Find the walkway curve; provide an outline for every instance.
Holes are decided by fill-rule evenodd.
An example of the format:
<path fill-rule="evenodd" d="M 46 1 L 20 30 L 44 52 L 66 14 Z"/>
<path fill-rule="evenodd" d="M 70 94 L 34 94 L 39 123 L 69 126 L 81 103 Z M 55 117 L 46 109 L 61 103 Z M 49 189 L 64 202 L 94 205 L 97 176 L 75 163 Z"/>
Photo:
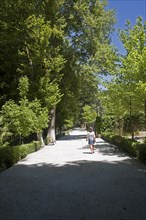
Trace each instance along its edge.
<path fill-rule="evenodd" d="M 55 146 L 47 146 L 37 152 L 31 154 L 14 166 L 5 171 L 0 174 L 0 220 L 146 220 L 146 166 L 120 152 L 115 153 L 108 143 L 104 142 L 101 138 L 97 138 L 95 154 L 91 154 L 85 138 L 86 130 L 77 128 L 68 135 L 57 141 Z"/>

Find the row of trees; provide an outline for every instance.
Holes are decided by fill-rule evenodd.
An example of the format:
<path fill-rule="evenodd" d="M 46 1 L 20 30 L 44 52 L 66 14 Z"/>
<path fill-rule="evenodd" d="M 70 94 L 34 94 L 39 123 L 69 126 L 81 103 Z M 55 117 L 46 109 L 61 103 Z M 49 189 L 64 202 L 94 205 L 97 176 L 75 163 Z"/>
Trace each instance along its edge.
<path fill-rule="evenodd" d="M 134 27 L 131 26 L 130 21 L 127 21 L 126 25 L 124 30 L 119 30 L 119 36 L 123 45 L 125 49 L 125 55 L 119 55 L 119 60 L 116 64 L 116 71 L 113 76 L 111 81 L 106 85 L 107 90 L 104 91 L 102 104 L 105 106 L 106 111 L 106 115 L 110 115 L 111 117 L 116 119 L 118 131 L 122 135 L 124 130 L 132 133 L 132 138 L 134 138 L 134 131 L 141 129 L 146 129 L 146 24 L 141 17 L 138 17 L 134 26 Z"/>
<path fill-rule="evenodd" d="M 33 0 L 5 0 L 0 3 L 0 15 L 1 19 L 0 24 L 1 28 L 0 43 L 0 72 L 1 76 L 0 83 L 1 97 L 0 102 L 1 110 L 1 127 L 6 126 L 8 131 L 14 136 L 24 137 L 34 133 L 41 137 L 44 130 L 48 139 L 55 140 L 55 130 L 60 133 L 64 127 L 73 126 L 79 119 L 86 104 L 94 107 L 97 97 L 99 78 L 98 73 L 106 74 L 113 69 L 115 57 L 115 50 L 110 44 L 110 35 L 113 30 L 113 24 L 115 23 L 114 10 L 106 10 L 107 1 L 91 0 L 93 1 L 85 0 L 76 1 L 68 0 L 43 0 L 39 1 Z"/>
<path fill-rule="evenodd" d="M 61 133 L 63 129 L 71 127 L 77 123 L 88 122 L 92 122 L 101 115 L 123 118 L 129 108 L 129 103 L 131 99 L 131 116 L 134 113 L 132 105 L 137 113 L 144 112 L 146 96 L 146 71 L 145 26 L 140 17 L 134 28 L 130 27 L 130 22 L 124 31 L 121 31 L 120 36 L 126 50 L 126 55 L 121 57 L 117 52 L 116 48 L 111 44 L 111 34 L 116 21 L 114 11 L 107 9 L 108 2 L 105 0 L 53 0 L 43 0 L 39 1 L 33 0 L 5 0 L 0 3 L 1 30 L 0 41 L 0 72 L 1 76 L 0 80 L 1 100 L 0 98 L 1 114 L 0 124 L 1 128 L 1 144 L 4 143 L 9 135 L 22 138 L 27 137 L 35 133 L 43 141 L 43 134 L 50 141 L 55 141 L 55 132 Z M 104 85 L 108 90 L 100 91 L 98 86 L 101 82 L 101 78 L 112 73 L 113 79 L 108 85 Z M 133 101 L 137 101 L 136 105 Z"/>

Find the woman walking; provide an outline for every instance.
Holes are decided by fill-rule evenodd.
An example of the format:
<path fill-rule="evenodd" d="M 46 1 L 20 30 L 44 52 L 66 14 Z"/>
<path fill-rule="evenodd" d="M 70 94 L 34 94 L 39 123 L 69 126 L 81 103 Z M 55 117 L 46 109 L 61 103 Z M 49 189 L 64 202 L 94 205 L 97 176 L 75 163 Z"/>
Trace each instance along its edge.
<path fill-rule="evenodd" d="M 95 137 L 95 132 L 94 132 L 92 127 L 90 127 L 89 132 L 87 134 L 87 139 L 86 139 L 88 142 L 91 152 L 92 153 L 94 153 L 94 144 L 96 140 Z"/>

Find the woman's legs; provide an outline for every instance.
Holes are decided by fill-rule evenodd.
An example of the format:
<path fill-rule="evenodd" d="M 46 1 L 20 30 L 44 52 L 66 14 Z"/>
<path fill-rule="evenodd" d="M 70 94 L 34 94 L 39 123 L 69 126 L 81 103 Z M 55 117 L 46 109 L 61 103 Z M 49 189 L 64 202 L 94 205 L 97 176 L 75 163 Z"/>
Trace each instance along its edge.
<path fill-rule="evenodd" d="M 90 149 L 92 154 L 92 144 L 90 144 Z"/>
<path fill-rule="evenodd" d="M 90 147 L 91 153 L 94 153 L 94 144 L 90 144 Z"/>
<path fill-rule="evenodd" d="M 94 141 L 89 139 L 89 142 L 88 143 L 92 154 L 93 152 L 94 154 Z"/>
<path fill-rule="evenodd" d="M 92 151 L 94 154 L 94 143 L 92 146 Z"/>

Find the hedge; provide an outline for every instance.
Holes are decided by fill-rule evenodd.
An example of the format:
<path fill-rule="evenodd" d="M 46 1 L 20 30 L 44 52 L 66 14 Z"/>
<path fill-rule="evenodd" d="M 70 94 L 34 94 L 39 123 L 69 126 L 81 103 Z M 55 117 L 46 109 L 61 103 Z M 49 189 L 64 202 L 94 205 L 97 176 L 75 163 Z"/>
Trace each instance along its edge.
<path fill-rule="evenodd" d="M 23 144 L 18 146 L 10 147 L 12 146 L 0 147 L 0 169 L 3 170 L 12 166 L 18 162 L 20 160 L 24 158 L 29 154 L 34 152 L 40 149 L 41 147 L 41 142 L 37 141 L 32 141 L 34 142 L 27 144 Z"/>
<path fill-rule="evenodd" d="M 146 143 L 140 143 L 135 140 L 134 140 L 117 135 L 112 134 L 108 133 L 104 133 L 106 134 L 102 134 L 102 138 L 106 141 L 119 147 L 119 149 L 123 150 L 124 152 L 128 153 L 129 156 L 133 156 L 144 162 L 146 162 Z"/>

